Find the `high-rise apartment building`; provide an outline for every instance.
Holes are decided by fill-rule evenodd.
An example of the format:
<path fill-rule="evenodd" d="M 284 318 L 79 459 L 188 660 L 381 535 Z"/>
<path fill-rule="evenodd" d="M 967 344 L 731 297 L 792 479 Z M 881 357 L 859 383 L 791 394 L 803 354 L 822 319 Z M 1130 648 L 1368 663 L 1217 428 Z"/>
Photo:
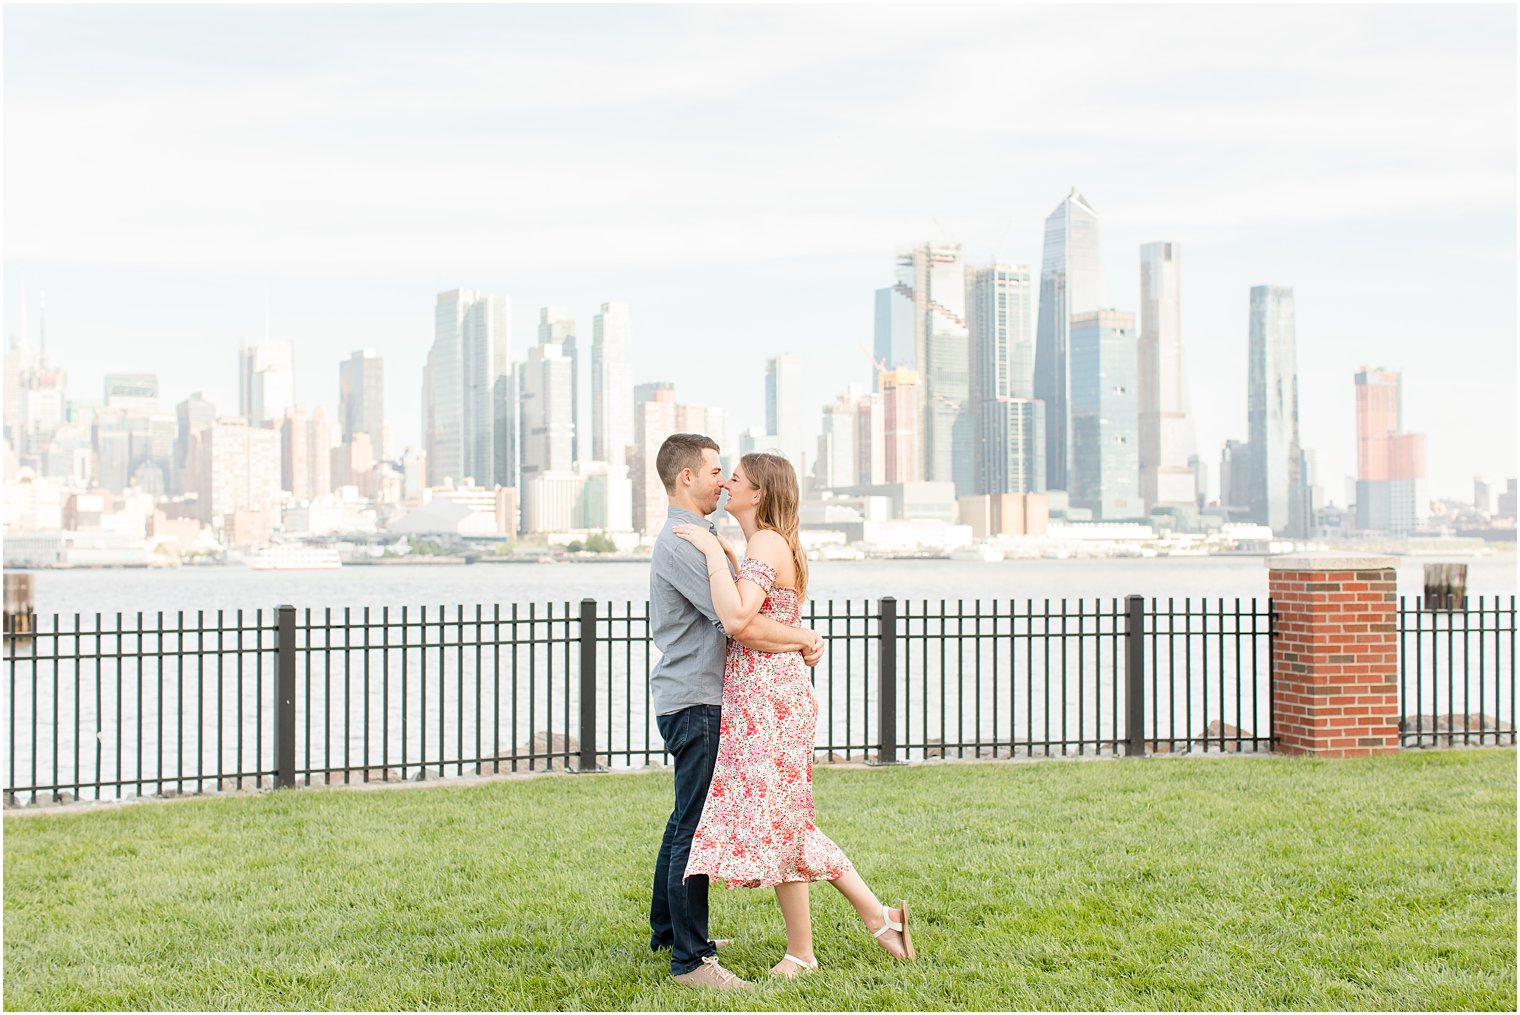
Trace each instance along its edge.
<path fill-rule="evenodd" d="M 556 306 L 541 307 L 538 331 L 539 345 L 550 344 L 558 346 L 569 364 L 570 390 L 569 422 L 571 427 L 570 436 L 570 454 L 572 462 L 580 462 L 584 457 L 581 447 L 581 438 L 585 424 L 582 418 L 581 381 L 582 377 L 575 320 L 566 309 Z"/>
<path fill-rule="evenodd" d="M 216 417 L 216 406 L 200 392 L 194 392 L 176 406 L 176 434 L 172 488 L 175 494 L 184 494 L 190 491 L 195 482 L 194 463 L 190 455 L 192 447 L 191 437 L 194 432 L 212 423 Z"/>
<path fill-rule="evenodd" d="M 389 447 L 386 436 L 384 396 L 384 361 L 372 348 L 355 351 L 347 360 L 340 363 L 339 418 L 341 425 L 341 440 L 346 443 L 351 441 L 356 433 L 368 433 L 373 449 L 382 460 L 390 458 L 394 449 Z"/>
<path fill-rule="evenodd" d="M 288 343 L 262 343 L 258 344 L 239 344 L 239 415 L 256 426 L 268 423 L 278 426 L 286 411 L 295 404 L 292 346 Z"/>
<path fill-rule="evenodd" d="M 1072 449 L 1070 335 L 1072 315 L 1099 310 L 1103 302 L 1104 285 L 1099 250 L 1099 222 L 1095 211 L 1074 188 L 1045 221 L 1038 313 L 1033 396 L 1045 402 L 1046 482 L 1052 490 L 1071 490 Z"/>
<path fill-rule="evenodd" d="M 897 256 L 895 285 L 876 291 L 875 354 L 879 370 L 912 369 L 918 381 L 912 386 L 917 405 L 912 426 L 916 450 L 921 459 L 908 482 L 926 478 L 969 486 L 973 480 L 973 436 L 968 404 L 970 394 L 968 334 L 966 319 L 966 280 L 960 244 L 925 243 Z"/>
<path fill-rule="evenodd" d="M 1423 525 L 1428 515 L 1426 492 L 1425 434 L 1403 432 L 1402 409 L 1402 381 L 1400 372 L 1365 367 L 1356 374 L 1357 449 L 1356 522 L 1359 529 L 1405 536 Z"/>
<path fill-rule="evenodd" d="M 320 406 L 309 412 L 299 406 L 287 411 L 281 429 L 281 486 L 299 502 L 307 502 L 332 493 L 332 452 L 339 444 L 339 429 Z"/>
<path fill-rule="evenodd" d="M 1306 531 L 1299 420 L 1296 363 L 1296 333 L 1292 287 L 1262 285 L 1251 288 L 1247 406 L 1250 449 L 1250 501 L 1252 520 L 1282 534 L 1301 537 Z"/>
<path fill-rule="evenodd" d="M 1137 354 L 1134 314 L 1110 309 L 1072 315 L 1070 322 L 1070 411 L 1072 440 L 1071 505 L 1091 510 L 1097 518 L 1108 520 L 1143 517 L 1145 511 L 1139 488 Z"/>
<path fill-rule="evenodd" d="M 512 477 L 508 412 L 510 403 L 509 360 L 510 351 L 509 302 L 505 297 L 483 296 L 471 290 L 460 289 L 438 294 L 435 312 L 435 337 L 425 366 L 424 399 L 424 441 L 430 485 L 441 485 L 448 479 L 457 485 L 467 478 L 487 489 L 497 484 L 508 485 Z"/>
<path fill-rule="evenodd" d="M 905 367 L 881 372 L 879 381 L 882 410 L 883 481 L 887 485 L 922 481 L 922 456 L 919 445 L 918 377 L 916 372 Z"/>
<path fill-rule="evenodd" d="M 241 418 L 222 418 L 194 432 L 198 477 L 196 493 L 201 520 L 219 531 L 225 527 L 234 513 L 240 511 L 268 512 L 278 504 L 281 486 L 281 434 L 279 430 L 253 426 Z"/>
<path fill-rule="evenodd" d="M 723 450 L 719 455 L 728 463 L 738 458 L 726 445 L 727 437 L 726 415 L 722 410 L 677 402 L 673 385 L 666 382 L 640 386 L 642 394 L 649 396 L 636 405 L 635 445 L 632 473 L 632 508 L 634 529 L 644 535 L 657 534 L 667 517 L 668 497 L 656 468 L 658 450 L 666 438 L 675 433 L 695 433 L 709 435 Z"/>
<path fill-rule="evenodd" d="M 1141 494 L 1147 512 L 1157 507 L 1185 507 L 1197 504 L 1196 477 L 1188 462 L 1195 452 L 1193 432 L 1187 409 L 1181 326 L 1181 246 L 1174 242 L 1153 242 L 1140 247 L 1141 298 L 1139 344 L 1139 451 Z"/>
<path fill-rule="evenodd" d="M 1044 490 L 1044 405 L 1033 399 L 1034 348 L 1031 324 L 1033 293 L 1028 266 L 996 264 L 969 270 L 967 281 L 967 305 L 971 371 L 970 422 L 973 431 L 972 490 L 977 494 L 1033 493 Z"/>
<path fill-rule="evenodd" d="M 814 480 L 816 486 L 823 489 L 843 489 L 853 487 L 857 484 L 858 453 L 857 448 L 858 415 L 857 410 L 858 396 L 854 391 L 848 390 L 833 402 L 823 407 L 821 433 L 819 437 Z"/>
<path fill-rule="evenodd" d="M 628 465 L 628 452 L 635 445 L 632 365 L 632 328 L 629 305 L 621 302 L 603 303 L 593 322 L 592 358 L 592 458 L 614 465 Z"/>
<path fill-rule="evenodd" d="M 573 367 L 563 345 L 550 339 L 530 348 L 527 361 L 521 368 L 520 413 L 521 470 L 524 477 L 543 472 L 569 472 L 574 468 Z"/>
<path fill-rule="evenodd" d="M 771 435 L 775 445 L 793 465 L 801 482 L 810 468 L 813 456 L 807 447 L 807 429 L 803 418 L 801 380 L 801 360 L 797 355 L 783 354 L 767 359 L 764 389 L 767 433 Z"/>

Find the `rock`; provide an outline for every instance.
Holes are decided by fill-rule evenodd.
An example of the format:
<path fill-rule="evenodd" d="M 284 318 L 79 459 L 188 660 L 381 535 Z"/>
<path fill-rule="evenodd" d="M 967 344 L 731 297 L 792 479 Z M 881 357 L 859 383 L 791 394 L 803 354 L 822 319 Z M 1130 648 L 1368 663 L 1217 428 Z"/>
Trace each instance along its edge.
<path fill-rule="evenodd" d="M 1224 737 L 1223 751 L 1237 753 L 1242 750 L 1243 744 L 1232 741 L 1237 736 L 1248 739 L 1254 736 L 1251 732 L 1223 722 L 1219 720 L 1213 720 L 1199 735 L 1199 739 L 1206 742 L 1200 746 L 1206 750 L 1219 748 L 1219 738 Z"/>

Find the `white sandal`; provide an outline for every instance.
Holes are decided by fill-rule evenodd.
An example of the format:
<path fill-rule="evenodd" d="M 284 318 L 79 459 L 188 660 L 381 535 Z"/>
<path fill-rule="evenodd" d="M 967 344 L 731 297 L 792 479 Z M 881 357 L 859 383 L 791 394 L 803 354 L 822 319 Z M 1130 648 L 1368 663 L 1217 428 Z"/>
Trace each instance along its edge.
<path fill-rule="evenodd" d="M 873 937 L 879 939 L 888 931 L 898 931 L 902 935 L 905 952 L 905 960 L 912 961 L 916 959 L 916 954 L 912 944 L 911 935 L 909 928 L 909 913 L 906 899 L 900 901 L 899 907 L 902 917 L 901 922 L 891 920 L 889 907 L 882 905 L 884 925 L 873 933 Z"/>
<path fill-rule="evenodd" d="M 771 971 L 770 975 L 790 979 L 794 979 L 802 975 L 814 972 L 819 968 L 816 958 L 811 962 L 805 961 L 792 954 L 788 953 L 783 956 L 783 961 L 791 960 L 798 968 L 795 972 L 790 973 Z"/>

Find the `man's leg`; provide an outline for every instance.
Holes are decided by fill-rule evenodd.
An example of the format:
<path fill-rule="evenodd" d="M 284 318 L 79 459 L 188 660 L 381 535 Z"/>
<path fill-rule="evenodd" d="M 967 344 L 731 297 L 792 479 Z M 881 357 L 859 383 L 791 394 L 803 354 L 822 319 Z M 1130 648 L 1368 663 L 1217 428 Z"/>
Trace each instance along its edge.
<path fill-rule="evenodd" d="M 668 897 L 668 876 L 671 849 L 678 822 L 674 808 L 667 821 L 658 853 L 651 894 L 650 921 L 651 932 L 650 947 L 653 951 L 673 947 L 673 929 Z M 678 714 L 656 717 L 656 725 L 668 748 L 677 728 Z"/>
<path fill-rule="evenodd" d="M 715 947 L 708 934 L 708 878 L 703 874 L 684 879 L 692 841 L 707 795 L 717 754 L 721 709 L 717 706 L 695 706 L 681 713 L 682 722 L 677 723 L 675 742 L 667 741 L 675 762 L 675 790 L 674 833 L 671 838 L 667 871 L 667 898 L 673 933 L 671 968 L 673 975 L 680 975 L 701 966 L 703 957 L 715 954 Z"/>

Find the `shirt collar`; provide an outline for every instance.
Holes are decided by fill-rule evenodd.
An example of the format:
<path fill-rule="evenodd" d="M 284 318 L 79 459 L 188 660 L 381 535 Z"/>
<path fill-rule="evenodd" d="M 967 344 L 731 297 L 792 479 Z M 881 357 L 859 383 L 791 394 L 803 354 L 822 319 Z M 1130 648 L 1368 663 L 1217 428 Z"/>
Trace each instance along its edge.
<path fill-rule="evenodd" d="M 672 505 L 668 507 L 668 517 L 703 525 L 708 524 L 708 519 L 690 510 Z"/>

